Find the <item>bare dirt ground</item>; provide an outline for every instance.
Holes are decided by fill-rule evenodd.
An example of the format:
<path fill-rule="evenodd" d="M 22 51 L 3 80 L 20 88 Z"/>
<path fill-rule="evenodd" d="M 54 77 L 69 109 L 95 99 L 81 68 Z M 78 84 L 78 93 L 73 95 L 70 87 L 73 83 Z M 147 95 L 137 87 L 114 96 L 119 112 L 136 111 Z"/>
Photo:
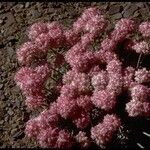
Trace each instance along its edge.
<path fill-rule="evenodd" d="M 26 138 L 24 134 L 24 124 L 27 120 L 26 116 L 29 114 L 24 104 L 24 99 L 19 88 L 15 84 L 13 80 L 14 75 L 16 71 L 19 66 L 16 59 L 15 53 L 17 46 L 21 43 L 26 40 L 25 31 L 28 26 L 35 22 L 39 20 L 50 21 L 58 20 L 66 25 L 70 25 L 81 13 L 85 7 L 90 6 L 98 6 L 103 11 L 110 21 L 109 28 L 113 27 L 115 22 L 122 17 L 133 18 L 138 22 L 150 19 L 149 12 L 150 14 L 150 3 L 146 2 L 135 3 L 127 2 L 100 2 L 98 3 L 94 2 L 90 3 L 90 2 L 75 3 L 71 2 L 67 3 L 57 2 L 59 3 L 53 2 L 44 3 L 36 2 L 0 2 L 0 148 L 32 148 L 38 147 L 36 143 Z"/>

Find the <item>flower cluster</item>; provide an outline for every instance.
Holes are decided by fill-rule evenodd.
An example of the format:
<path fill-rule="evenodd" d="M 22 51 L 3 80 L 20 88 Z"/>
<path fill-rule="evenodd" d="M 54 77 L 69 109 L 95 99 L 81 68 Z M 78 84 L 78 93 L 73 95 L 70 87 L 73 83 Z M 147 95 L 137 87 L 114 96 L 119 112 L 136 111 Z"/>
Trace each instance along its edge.
<path fill-rule="evenodd" d="M 22 91 L 26 98 L 26 105 L 30 108 L 39 108 L 47 98 L 44 92 L 45 84 L 44 84 L 48 77 L 51 76 L 51 70 L 54 69 L 46 60 L 45 61 L 49 48 L 52 52 L 53 48 L 67 48 L 67 50 L 64 57 L 58 54 L 55 62 L 55 66 L 58 66 L 62 63 L 67 62 L 70 68 L 62 77 L 62 79 L 56 89 L 59 93 L 59 95 L 54 102 L 51 103 L 48 109 L 43 111 L 36 117 L 29 120 L 26 124 L 25 132 L 28 137 L 33 138 L 38 141 L 39 145 L 44 148 L 71 148 L 76 141 L 82 148 L 86 148 L 93 142 L 102 148 L 106 146 L 110 143 L 114 135 L 121 125 L 121 120 L 115 111 L 119 95 L 126 91 L 129 93 L 129 102 L 127 102 L 125 109 L 129 117 L 150 116 L 150 102 L 148 101 L 150 92 L 149 87 L 143 84 L 150 82 L 150 72 L 145 68 L 138 69 L 133 66 L 129 66 L 120 58 L 117 45 L 123 43 L 123 49 L 119 50 L 119 51 L 124 50 L 130 53 L 130 50 L 141 54 L 148 55 L 150 54 L 149 45 L 145 40 L 141 41 L 135 41 L 126 37 L 135 31 L 135 24 L 132 20 L 125 18 L 118 21 L 115 26 L 113 31 L 104 39 L 99 43 L 99 47 L 96 51 L 92 51 L 91 45 L 94 40 L 102 34 L 106 25 L 106 21 L 104 17 L 98 9 L 94 7 L 92 7 L 85 10 L 79 18 L 75 21 L 70 29 L 66 29 L 56 21 L 49 23 L 39 22 L 35 23 L 29 27 L 27 32 L 30 41 L 23 44 L 17 49 L 17 56 L 18 62 L 23 66 L 17 72 L 15 76 L 15 81 Z M 92 119 L 90 115 L 95 106 L 99 110 L 103 110 L 105 114 L 102 122 L 100 119 L 98 124 L 93 126 Z M 71 121 L 74 126 L 79 131 L 78 134 L 71 133 L 66 129 L 62 129 L 59 125 L 60 119 Z M 148 37 L 150 28 L 149 23 L 145 22 L 139 26 L 139 31 L 142 33 L 143 37 Z M 38 63 L 44 59 L 45 63 L 35 67 L 29 67 L 36 59 Z M 85 132 L 87 131 L 91 126 L 90 135 Z"/>

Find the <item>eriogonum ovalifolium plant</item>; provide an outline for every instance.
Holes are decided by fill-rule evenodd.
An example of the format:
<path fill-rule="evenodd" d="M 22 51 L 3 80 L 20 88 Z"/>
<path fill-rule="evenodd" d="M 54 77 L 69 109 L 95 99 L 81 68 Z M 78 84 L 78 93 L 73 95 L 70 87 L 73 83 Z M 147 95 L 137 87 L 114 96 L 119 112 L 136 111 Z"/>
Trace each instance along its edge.
<path fill-rule="evenodd" d="M 27 121 L 25 131 L 26 135 L 30 138 L 34 138 L 42 148 L 70 148 L 77 142 L 83 149 L 89 146 L 91 142 L 95 142 L 98 146 L 103 147 L 110 143 L 113 137 L 121 125 L 121 118 L 115 112 L 116 107 L 119 95 L 125 91 L 128 91 L 129 98 L 124 109 L 127 113 L 129 117 L 137 117 L 141 116 L 145 117 L 150 116 L 150 103 L 149 99 L 150 93 L 150 88 L 144 84 L 150 82 L 150 71 L 145 68 L 138 68 L 130 65 L 120 58 L 118 50 L 117 51 L 118 44 L 122 43 L 123 47 L 120 51 L 136 53 L 139 55 L 150 55 L 150 49 L 148 41 L 146 41 L 147 37 L 150 37 L 150 22 L 144 22 L 139 25 L 138 32 L 143 36 L 143 40 L 133 40 L 130 35 L 137 32 L 137 26 L 134 21 L 126 18 L 119 20 L 112 31 L 99 43 L 99 47 L 94 51 L 91 50 L 91 43 L 101 36 L 108 23 L 105 18 L 97 8 L 93 7 L 85 10 L 79 18 L 75 21 L 70 29 L 64 29 L 60 23 L 55 21 L 50 23 L 40 22 L 35 23 L 29 27 L 27 33 L 28 33 L 29 41 L 21 45 L 17 50 L 17 57 L 18 61 L 22 67 L 17 72 L 15 76 L 15 81 L 22 91 L 26 98 L 25 103 L 28 108 L 33 109 L 37 109 L 46 102 L 47 98 L 44 91 L 46 81 L 51 75 L 53 69 L 56 69 L 45 58 L 49 51 L 53 51 L 53 48 L 68 48 L 63 59 L 69 64 L 70 68 L 62 77 L 62 81 L 57 88 L 58 96 L 54 102 L 51 102 L 49 108 L 40 113 L 38 116 Z M 77 129 L 78 133 L 73 133 L 66 129 L 61 128 L 58 126 L 60 119 L 67 119 L 71 121 Z M 102 120 L 93 125 L 90 113 L 95 108 L 97 108 L 104 111 L 105 113 Z M 36 60 L 39 64 L 35 67 L 31 67 L 30 64 Z M 59 55 L 58 61 L 62 62 Z M 61 64 L 56 61 L 56 66 Z"/>

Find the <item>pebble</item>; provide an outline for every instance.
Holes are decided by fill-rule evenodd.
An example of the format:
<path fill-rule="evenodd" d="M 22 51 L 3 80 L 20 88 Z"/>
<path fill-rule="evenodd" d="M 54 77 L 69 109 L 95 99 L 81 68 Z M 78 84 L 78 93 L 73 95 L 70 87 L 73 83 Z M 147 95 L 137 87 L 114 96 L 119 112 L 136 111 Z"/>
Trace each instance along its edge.
<path fill-rule="evenodd" d="M 1 120 L 0 123 L 1 126 L 4 122 L 4 120 Z"/>
<path fill-rule="evenodd" d="M 31 3 L 27 2 L 26 1 L 25 8 L 27 8 L 31 5 L 29 4 Z"/>
<path fill-rule="evenodd" d="M 116 13 L 118 14 L 114 14 L 112 17 L 115 19 L 119 19 L 122 18 L 122 14 L 120 13 Z"/>
<path fill-rule="evenodd" d="M 0 19 L 0 24 L 1 24 L 5 21 L 3 19 Z"/>
<path fill-rule="evenodd" d="M 17 128 L 15 128 L 11 130 L 11 135 L 13 135 L 17 132 Z"/>
<path fill-rule="evenodd" d="M 109 10 L 109 13 L 110 15 L 118 13 L 120 11 L 121 7 L 120 5 L 112 5 Z"/>
<path fill-rule="evenodd" d="M 131 5 L 129 8 L 124 10 L 123 12 L 123 16 L 128 18 L 128 17 L 132 16 L 134 12 L 138 9 L 138 6 L 134 5 Z"/>
<path fill-rule="evenodd" d="M 14 113 L 10 108 L 8 111 L 8 113 L 11 117 Z"/>
<path fill-rule="evenodd" d="M 2 89 L 4 85 L 2 84 L 0 84 L 0 89 Z"/>

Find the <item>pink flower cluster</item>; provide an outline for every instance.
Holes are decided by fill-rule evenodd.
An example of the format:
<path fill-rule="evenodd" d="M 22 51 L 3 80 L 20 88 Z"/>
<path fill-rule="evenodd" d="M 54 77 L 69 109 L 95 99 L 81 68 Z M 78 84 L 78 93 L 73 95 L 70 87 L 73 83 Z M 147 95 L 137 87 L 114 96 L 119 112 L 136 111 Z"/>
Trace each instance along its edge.
<path fill-rule="evenodd" d="M 107 114 L 104 118 L 102 122 L 103 123 L 100 123 L 97 125 L 91 128 L 91 137 L 96 143 L 98 145 L 102 148 L 104 148 L 107 143 L 110 142 L 114 134 L 117 130 L 119 127 L 121 123 L 120 119 L 115 115 L 113 114 L 111 115 Z"/>
<path fill-rule="evenodd" d="M 138 53 L 148 55 L 150 54 L 148 43 L 144 40 L 139 42 L 125 38 L 131 33 L 135 31 L 135 22 L 125 17 L 117 22 L 113 31 L 99 44 L 99 48 L 94 52 L 90 47 L 93 41 L 102 34 L 106 25 L 106 21 L 104 17 L 98 9 L 94 7 L 92 7 L 85 10 L 79 18 L 73 23 L 72 28 L 64 30 L 62 25 L 57 22 L 48 23 L 40 22 L 34 23 L 28 30 L 28 36 L 30 41 L 23 44 L 17 50 L 17 58 L 20 64 L 23 65 L 17 72 L 15 76 L 15 81 L 22 91 L 26 98 L 26 105 L 30 108 L 37 108 L 42 105 L 47 97 L 44 92 L 45 85 L 44 83 L 51 74 L 52 67 L 45 59 L 45 63 L 35 67 L 29 67 L 30 63 L 34 62 L 35 60 L 39 61 L 46 58 L 49 49 L 67 47 L 68 49 L 64 57 L 62 55 L 58 55 L 56 59 L 55 66 L 56 67 L 65 61 L 69 64 L 70 68 L 62 77 L 62 81 L 56 88 L 60 95 L 56 98 L 55 102 L 51 103 L 49 108 L 40 113 L 37 117 L 30 119 L 26 124 L 25 132 L 28 137 L 33 138 L 38 141 L 39 145 L 44 148 L 71 148 L 76 141 L 82 148 L 87 148 L 91 142 L 95 142 L 98 146 L 103 147 L 107 146 L 121 125 L 121 120 L 115 112 L 116 107 L 119 95 L 125 91 L 128 91 L 129 95 L 129 101 L 126 105 L 125 109 L 129 117 L 150 116 L 150 105 L 149 98 L 150 90 L 144 83 L 150 82 L 150 73 L 146 68 L 136 69 L 135 66 L 125 66 L 119 56 L 117 49 L 117 45 L 126 40 L 125 44 L 123 45 L 125 50 L 132 50 Z M 90 126 L 92 125 L 90 113 L 95 107 L 106 112 L 103 121 L 94 126 Z M 62 119 L 71 121 L 79 132 L 75 135 L 67 130 L 59 127 L 60 118 Z M 139 26 L 139 30 L 144 36 L 148 36 L 145 31 L 150 29 L 148 23 L 144 23 Z M 91 127 L 90 131 L 91 135 L 86 134 L 86 130 Z"/>

